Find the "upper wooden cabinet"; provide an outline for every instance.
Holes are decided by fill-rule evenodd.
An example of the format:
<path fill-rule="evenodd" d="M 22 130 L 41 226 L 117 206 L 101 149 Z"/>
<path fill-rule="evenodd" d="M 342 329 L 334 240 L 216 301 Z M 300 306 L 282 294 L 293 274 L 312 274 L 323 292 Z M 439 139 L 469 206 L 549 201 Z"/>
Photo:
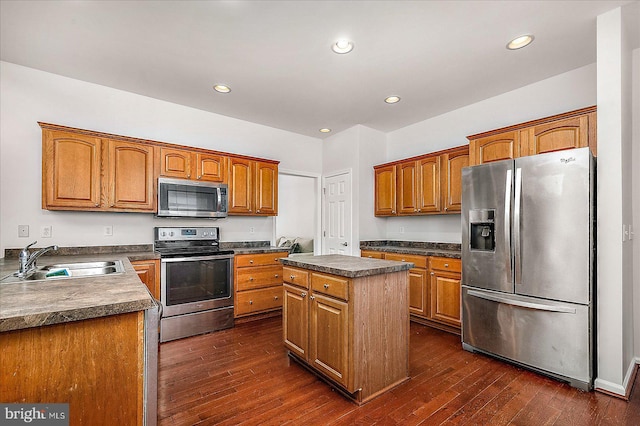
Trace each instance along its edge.
<path fill-rule="evenodd" d="M 461 189 L 461 170 L 468 165 L 468 145 L 382 165 L 374 167 L 375 181 L 375 216 L 414 215 L 453 213 L 460 211 Z"/>
<path fill-rule="evenodd" d="M 595 157 L 597 153 L 596 136 L 596 106 L 586 108 L 523 123 L 479 134 L 468 136 L 470 143 L 470 165 L 476 165 L 490 162 L 555 151 L 589 146 Z"/>
<path fill-rule="evenodd" d="M 389 165 L 387 166 L 378 166 L 374 167 L 375 194 L 375 216 L 392 216 L 396 215 L 396 165 Z"/>
<path fill-rule="evenodd" d="M 277 215 L 278 185 L 278 163 L 250 160 L 243 158 L 229 157 L 229 206 L 228 211 L 230 215 L 261 215 L 268 216 Z"/>
<path fill-rule="evenodd" d="M 442 202 L 442 208 L 446 213 L 461 212 L 462 188 L 462 168 L 469 166 L 469 149 L 467 145 L 457 150 L 452 151 L 442 155 L 441 172 L 442 182 L 441 186 Z"/>
<path fill-rule="evenodd" d="M 100 138 L 57 131 L 44 130 L 43 134 L 42 161 L 43 171 L 42 176 L 43 182 L 42 203 L 43 209 L 72 209 L 76 208 L 89 209 L 96 209 L 100 208 L 101 182 L 101 154 L 102 142 Z"/>
<path fill-rule="evenodd" d="M 183 149 L 176 149 L 163 146 L 160 150 L 160 176 L 215 182 L 225 182 L 226 173 L 226 157 L 219 154 L 209 153 L 205 153 Z"/>
<path fill-rule="evenodd" d="M 77 210 L 154 211 L 156 207 L 154 200 L 154 151 L 152 146 L 99 138 L 91 136 L 62 131 L 47 130 L 43 131 L 43 208 L 53 210 Z"/>

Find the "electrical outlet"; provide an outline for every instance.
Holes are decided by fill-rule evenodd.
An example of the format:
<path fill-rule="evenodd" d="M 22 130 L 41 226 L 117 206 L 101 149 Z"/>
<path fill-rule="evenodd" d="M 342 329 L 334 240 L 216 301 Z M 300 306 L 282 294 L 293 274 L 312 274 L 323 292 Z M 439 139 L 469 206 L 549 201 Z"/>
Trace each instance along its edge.
<path fill-rule="evenodd" d="M 24 238 L 25 237 L 29 237 L 29 226 L 27 225 L 18 225 L 18 237 Z"/>
<path fill-rule="evenodd" d="M 400 227 L 399 231 L 400 233 L 404 233 L 405 232 L 405 228 L 404 227 Z"/>
<path fill-rule="evenodd" d="M 52 226 L 50 225 L 44 225 L 46 226 L 42 226 L 40 230 L 40 237 L 43 238 L 51 238 L 52 236 Z"/>
<path fill-rule="evenodd" d="M 249 231 L 251 234 L 255 233 L 255 229 L 254 227 L 250 227 L 249 230 Z"/>
<path fill-rule="evenodd" d="M 113 236 L 113 226 L 109 225 L 110 226 L 104 226 L 103 231 L 103 235 L 106 236 Z"/>

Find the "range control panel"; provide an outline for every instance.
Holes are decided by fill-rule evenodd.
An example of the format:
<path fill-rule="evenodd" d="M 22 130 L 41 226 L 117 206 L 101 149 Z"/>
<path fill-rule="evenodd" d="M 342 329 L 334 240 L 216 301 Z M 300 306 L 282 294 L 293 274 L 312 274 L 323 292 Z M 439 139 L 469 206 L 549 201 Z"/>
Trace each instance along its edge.
<path fill-rule="evenodd" d="M 155 234 L 154 236 L 156 241 L 194 240 L 219 240 L 219 227 L 157 227 L 153 229 Z"/>

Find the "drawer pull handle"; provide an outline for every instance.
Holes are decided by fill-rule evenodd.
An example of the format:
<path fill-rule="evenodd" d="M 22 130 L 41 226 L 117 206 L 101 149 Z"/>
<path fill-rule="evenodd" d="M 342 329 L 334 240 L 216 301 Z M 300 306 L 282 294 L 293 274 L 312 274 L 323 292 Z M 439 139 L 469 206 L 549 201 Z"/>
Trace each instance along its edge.
<path fill-rule="evenodd" d="M 250 299 L 249 304 L 252 305 L 253 303 L 252 299 L 251 301 Z"/>
<path fill-rule="evenodd" d="M 329 287 L 329 284 L 326 284 L 326 283 L 322 286 L 326 289 L 330 288 Z"/>

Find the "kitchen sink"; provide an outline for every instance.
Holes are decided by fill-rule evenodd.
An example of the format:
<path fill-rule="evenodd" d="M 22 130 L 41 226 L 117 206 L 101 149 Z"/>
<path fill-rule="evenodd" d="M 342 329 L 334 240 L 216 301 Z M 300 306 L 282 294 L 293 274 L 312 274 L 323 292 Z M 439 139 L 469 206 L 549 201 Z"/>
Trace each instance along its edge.
<path fill-rule="evenodd" d="M 47 265 L 37 268 L 34 272 L 23 278 L 19 278 L 14 276 L 9 277 L 5 277 L 4 282 L 47 280 L 55 280 L 82 277 L 124 273 L 124 267 L 121 260 L 115 260 L 113 261 L 87 262 L 67 263 L 60 263 Z"/>

